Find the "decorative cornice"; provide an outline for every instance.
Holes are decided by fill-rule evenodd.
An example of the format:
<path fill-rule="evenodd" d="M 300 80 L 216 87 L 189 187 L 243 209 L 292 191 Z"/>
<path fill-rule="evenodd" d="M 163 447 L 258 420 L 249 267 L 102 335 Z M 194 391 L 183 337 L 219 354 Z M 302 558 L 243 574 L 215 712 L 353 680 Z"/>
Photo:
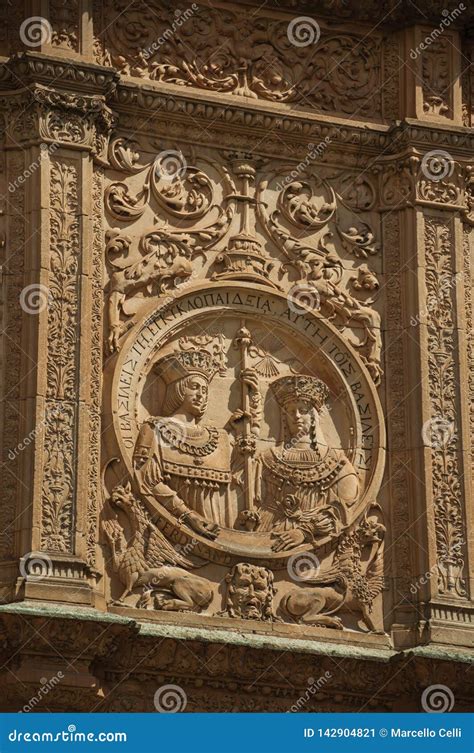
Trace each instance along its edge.
<path fill-rule="evenodd" d="M 75 701 L 74 709 L 85 711 L 152 711 L 154 694 L 158 686 L 170 683 L 178 685 L 187 696 L 189 711 L 242 710 L 248 700 L 253 711 L 287 711 L 319 676 L 327 679 L 304 709 L 313 711 L 356 710 L 367 707 L 373 710 L 420 710 L 422 690 L 434 682 L 446 684 L 454 695 L 456 711 L 467 710 L 474 688 L 465 667 L 466 658 L 462 652 L 438 653 L 434 649 L 421 655 L 408 651 L 378 653 L 368 649 L 313 644 L 310 654 L 294 640 L 289 651 L 286 641 L 284 654 L 278 638 L 272 638 L 265 643 L 250 634 L 179 628 L 173 625 L 153 626 L 109 615 L 98 615 L 89 610 L 66 610 L 41 604 L 35 609 L 13 606 L 0 608 L 0 644 L 7 667 L 14 668 L 16 681 L 7 669 L 5 703 L 17 710 L 36 696 L 40 670 L 44 676 L 44 661 L 48 661 L 51 674 L 61 672 L 61 682 L 51 689 L 35 710 L 67 710 L 72 706 L 71 693 Z M 77 671 L 89 678 L 88 691 L 77 689 Z"/>
<path fill-rule="evenodd" d="M 121 76 L 114 69 L 80 61 L 68 61 L 63 58 L 31 52 L 13 54 L 8 61 L 0 64 L 0 86 L 5 89 L 16 89 L 37 84 L 48 86 L 54 85 L 56 89 L 60 89 L 65 86 L 69 87 L 73 86 L 76 93 L 85 92 L 90 95 L 101 94 L 107 97 L 113 92 Z"/>

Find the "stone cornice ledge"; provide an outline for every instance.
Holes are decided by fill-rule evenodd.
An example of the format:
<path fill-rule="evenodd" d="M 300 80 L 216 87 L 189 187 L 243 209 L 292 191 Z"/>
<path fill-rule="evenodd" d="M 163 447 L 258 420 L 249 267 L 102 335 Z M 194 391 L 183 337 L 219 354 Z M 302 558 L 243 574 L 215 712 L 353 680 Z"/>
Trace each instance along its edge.
<path fill-rule="evenodd" d="M 258 649 L 281 650 L 338 658 L 367 660 L 384 663 L 411 657 L 474 664 L 474 658 L 471 652 L 456 651 L 434 646 L 423 646 L 397 651 L 390 648 L 374 648 L 360 647 L 349 644 L 337 644 L 312 640 L 293 639 L 277 636 L 256 634 L 252 632 L 238 632 L 226 629 L 215 629 L 200 627 L 180 626 L 171 624 L 143 622 L 116 614 L 101 612 L 88 608 L 77 607 L 73 608 L 48 602 L 38 602 L 34 604 L 16 603 L 0 606 L 0 615 L 8 614 L 26 617 L 41 617 L 76 620 L 120 625 L 134 632 L 136 638 L 166 638 L 241 646 Z"/>

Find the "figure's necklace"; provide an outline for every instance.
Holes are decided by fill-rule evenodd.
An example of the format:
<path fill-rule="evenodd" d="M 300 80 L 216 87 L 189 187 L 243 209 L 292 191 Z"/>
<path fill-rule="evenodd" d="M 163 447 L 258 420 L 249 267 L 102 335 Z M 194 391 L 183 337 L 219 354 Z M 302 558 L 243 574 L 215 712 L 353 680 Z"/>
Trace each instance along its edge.
<path fill-rule="evenodd" d="M 280 458 L 283 463 L 288 465 L 309 464 L 319 463 L 321 460 L 321 455 L 318 448 L 314 448 L 310 447 L 304 448 L 291 447 L 283 446 Z"/>
<path fill-rule="evenodd" d="M 201 428 L 197 427 L 194 431 L 181 423 L 169 421 L 171 422 L 159 422 L 158 427 L 159 431 L 166 443 L 186 454 L 199 457 L 208 455 L 215 451 L 218 445 L 218 430 L 214 427 L 207 427 Z"/>

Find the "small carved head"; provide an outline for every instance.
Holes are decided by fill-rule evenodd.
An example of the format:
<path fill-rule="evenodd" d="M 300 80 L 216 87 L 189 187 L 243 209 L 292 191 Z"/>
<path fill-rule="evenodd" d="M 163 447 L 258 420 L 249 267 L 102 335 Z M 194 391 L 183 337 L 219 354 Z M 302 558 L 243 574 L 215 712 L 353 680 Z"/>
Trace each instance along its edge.
<path fill-rule="evenodd" d="M 129 481 L 124 485 L 117 485 L 112 491 L 110 499 L 111 503 L 121 509 L 125 509 L 132 506 L 134 499 L 132 491 L 130 482 Z"/>
<path fill-rule="evenodd" d="M 226 578 L 228 583 L 227 606 L 227 611 L 230 616 L 245 619 L 273 620 L 273 598 L 275 591 L 273 584 L 273 573 L 265 568 L 245 563 L 240 563 L 234 566 Z"/>
<path fill-rule="evenodd" d="M 359 535 L 362 546 L 371 544 L 377 542 L 382 542 L 387 528 L 381 523 L 373 519 L 367 519 L 362 522 L 359 528 Z"/>

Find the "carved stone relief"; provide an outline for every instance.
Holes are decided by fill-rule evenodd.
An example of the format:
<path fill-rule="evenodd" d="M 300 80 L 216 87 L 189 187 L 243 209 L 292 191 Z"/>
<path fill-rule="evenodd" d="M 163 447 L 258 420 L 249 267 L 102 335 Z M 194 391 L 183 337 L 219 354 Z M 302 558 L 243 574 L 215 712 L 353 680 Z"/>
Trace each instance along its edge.
<path fill-rule="evenodd" d="M 97 30 L 97 62 L 112 66 L 126 75 L 247 98 L 293 103 L 306 109 L 315 107 L 325 112 L 339 112 L 356 117 L 381 118 L 381 39 L 375 35 L 360 37 L 348 30 L 344 33 L 333 34 L 331 28 L 323 28 L 316 44 L 304 45 L 304 33 L 316 35 L 319 24 L 300 30 L 289 27 L 290 17 L 286 21 L 273 14 L 259 14 L 258 18 L 236 10 L 194 5 L 184 11 L 174 11 L 159 0 L 146 4 L 136 0 L 129 6 L 125 16 L 120 0 L 107 0 L 103 12 L 103 27 Z"/>
<path fill-rule="evenodd" d="M 456 321 L 453 306 L 453 230 L 441 217 L 426 217 L 425 222 L 426 294 L 430 303 L 428 307 L 428 351 L 429 389 L 432 418 L 440 417 L 447 428 L 447 436 L 431 448 L 433 496 L 439 575 L 439 592 L 463 597 L 467 596 L 464 574 L 466 535 L 463 507 L 463 495 L 460 479 L 459 426 L 459 410 L 456 392 L 457 375 L 454 354 L 457 348 L 457 338 Z"/>
<path fill-rule="evenodd" d="M 452 81 L 453 75 L 451 61 L 451 51 L 454 41 L 449 37 L 443 35 L 424 51 L 422 57 L 422 75 L 423 109 L 427 115 L 441 116 L 447 118 L 452 118 L 453 112 L 452 89 Z"/>
<path fill-rule="evenodd" d="M 51 165 L 51 211 L 50 234 L 51 242 L 48 293 L 50 300 L 48 311 L 47 397 L 45 409 L 45 468 L 43 484 L 42 525 L 42 544 L 46 550 L 59 551 L 73 551 L 73 536 L 75 485 L 75 461 L 77 409 L 77 378 L 78 330 L 80 318 L 79 295 L 79 237 L 80 227 L 78 202 L 77 167 L 76 163 L 59 162 L 53 159 Z"/>
<path fill-rule="evenodd" d="M 349 625 L 383 631 L 371 618 L 372 601 L 379 595 L 384 525 L 367 512 L 376 502 L 384 465 L 383 416 L 376 388 L 381 378 L 381 317 L 375 307 L 380 273 L 379 219 L 373 210 L 374 194 L 370 181 L 353 185 L 346 173 L 321 178 L 307 170 L 296 181 L 290 170 L 236 152 L 203 153 L 198 160 L 180 151 L 163 150 L 152 160 L 139 145 L 119 137 L 111 142 L 109 153 L 113 168 L 104 195 L 110 228 L 106 233 L 108 331 L 106 337 L 105 422 L 115 427 L 108 433 L 104 475 L 108 511 L 100 526 L 123 592 L 113 585 L 112 598 L 119 605 L 156 610 L 193 611 L 203 615 L 341 627 L 349 614 Z M 296 560 L 300 556 L 321 564 L 321 576 L 302 585 Z M 326 589 L 336 589 L 341 618 L 327 619 Z M 303 614 L 299 614 L 301 595 L 308 599 Z"/>

